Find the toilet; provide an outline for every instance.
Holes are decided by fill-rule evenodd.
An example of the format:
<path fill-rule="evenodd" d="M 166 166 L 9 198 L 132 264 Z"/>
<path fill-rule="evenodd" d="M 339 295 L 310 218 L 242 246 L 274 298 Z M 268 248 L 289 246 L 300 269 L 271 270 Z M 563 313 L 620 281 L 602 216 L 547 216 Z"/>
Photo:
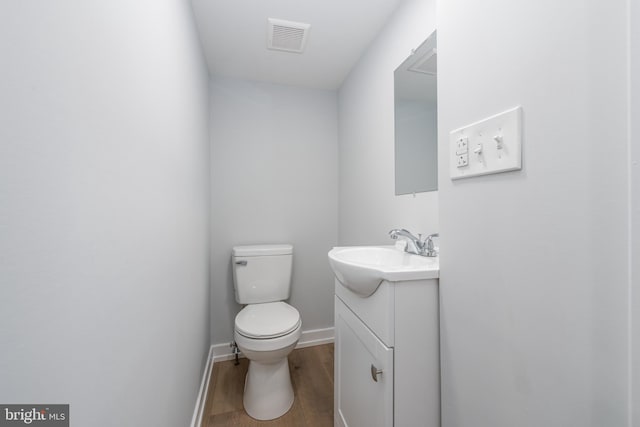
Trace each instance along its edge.
<path fill-rule="evenodd" d="M 287 356 L 295 347 L 300 337 L 302 323 L 298 310 L 285 302 L 290 297 L 292 265 L 292 245 L 287 244 L 269 245 L 235 246 L 232 251 L 233 278 L 236 301 L 246 306 L 235 317 L 234 338 L 239 349 L 249 360 L 249 366 L 245 381 L 243 401 L 246 412 L 253 418 L 259 420 L 271 420 L 283 415 L 293 406 L 294 396 L 290 376 Z"/>

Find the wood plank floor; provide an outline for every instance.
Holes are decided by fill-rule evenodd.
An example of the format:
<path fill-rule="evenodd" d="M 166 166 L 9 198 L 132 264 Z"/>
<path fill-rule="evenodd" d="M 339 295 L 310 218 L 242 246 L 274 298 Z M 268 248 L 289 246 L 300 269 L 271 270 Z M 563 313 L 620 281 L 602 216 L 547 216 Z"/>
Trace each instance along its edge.
<path fill-rule="evenodd" d="M 205 407 L 202 427 L 254 427 L 258 426 L 299 427 L 333 427 L 333 364 L 334 350 L 333 343 L 294 350 L 289 356 L 289 364 L 295 396 L 295 401 L 289 412 L 277 419 L 269 421 L 257 421 L 248 416 L 244 410 L 242 401 L 244 381 L 248 366 L 248 359 L 240 359 L 240 365 L 235 366 L 233 361 L 218 362 L 214 364 Z"/>

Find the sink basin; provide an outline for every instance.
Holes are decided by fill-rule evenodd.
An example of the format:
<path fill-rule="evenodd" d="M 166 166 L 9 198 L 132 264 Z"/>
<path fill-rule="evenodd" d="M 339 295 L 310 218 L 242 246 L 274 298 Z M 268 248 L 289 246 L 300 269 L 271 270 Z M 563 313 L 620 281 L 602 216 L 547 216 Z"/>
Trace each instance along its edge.
<path fill-rule="evenodd" d="M 391 282 L 439 278 L 439 264 L 438 257 L 425 257 L 407 253 L 398 249 L 394 246 L 357 246 L 355 247 L 334 247 L 328 254 L 330 266 L 339 282 L 353 292 L 362 297 L 368 297 L 374 293 L 383 280 Z"/>

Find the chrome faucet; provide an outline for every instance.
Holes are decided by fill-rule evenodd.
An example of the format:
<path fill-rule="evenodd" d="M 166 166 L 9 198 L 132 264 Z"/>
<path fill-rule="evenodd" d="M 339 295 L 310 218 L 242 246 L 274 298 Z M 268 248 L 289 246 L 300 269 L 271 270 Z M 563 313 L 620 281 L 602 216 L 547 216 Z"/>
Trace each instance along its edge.
<path fill-rule="evenodd" d="M 408 242 L 404 252 L 430 257 L 438 256 L 434 246 L 433 238 L 440 235 L 437 233 L 431 234 L 423 239 L 421 234 L 418 234 L 418 237 L 414 236 L 412 233 L 405 229 L 392 229 L 389 233 L 390 237 L 395 240 L 399 238 L 402 238 Z"/>

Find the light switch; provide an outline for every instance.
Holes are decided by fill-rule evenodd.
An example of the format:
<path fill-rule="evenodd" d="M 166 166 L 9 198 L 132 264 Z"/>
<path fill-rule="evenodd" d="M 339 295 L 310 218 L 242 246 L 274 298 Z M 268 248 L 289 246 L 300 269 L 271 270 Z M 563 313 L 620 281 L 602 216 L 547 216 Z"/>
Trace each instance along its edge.
<path fill-rule="evenodd" d="M 522 107 L 517 107 L 504 112 L 460 128 L 450 132 L 450 169 L 451 179 L 458 179 L 476 176 L 518 170 L 522 169 L 521 140 L 521 133 Z M 470 156 L 469 150 L 473 151 Z"/>

